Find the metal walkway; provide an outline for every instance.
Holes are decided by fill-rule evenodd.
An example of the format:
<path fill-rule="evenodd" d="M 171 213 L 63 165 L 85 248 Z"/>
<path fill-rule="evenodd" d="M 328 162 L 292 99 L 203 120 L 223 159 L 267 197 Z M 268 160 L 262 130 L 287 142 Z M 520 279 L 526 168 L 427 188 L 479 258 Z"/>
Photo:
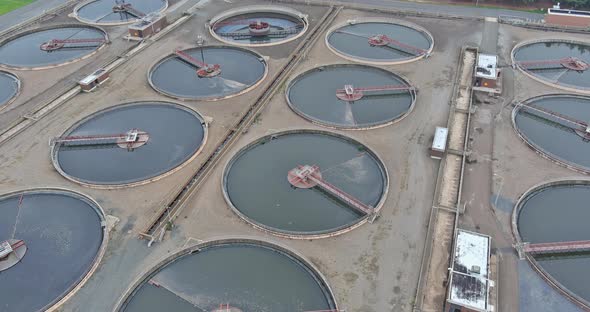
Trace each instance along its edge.
<path fill-rule="evenodd" d="M 114 134 L 96 135 L 70 136 L 55 138 L 51 143 L 58 144 L 62 144 L 66 146 L 74 146 L 97 145 L 107 145 L 130 144 L 134 144 L 143 143 L 147 142 L 147 139 L 142 137 L 143 132 L 138 131 L 136 128 L 125 133 Z"/>
<path fill-rule="evenodd" d="M 516 63 L 524 69 L 529 70 L 537 70 L 560 69 L 565 69 L 577 71 L 584 71 L 588 69 L 589 65 L 585 62 L 577 58 L 573 57 L 567 57 L 559 59 L 544 60 L 522 61 Z"/>
<path fill-rule="evenodd" d="M 351 195 L 339 189 L 322 178 L 318 165 L 309 166 L 309 165 L 299 166 L 289 171 L 288 175 L 289 177 L 289 181 L 293 186 L 301 188 L 308 188 L 317 186 L 336 197 L 356 210 L 364 214 L 369 215 L 374 212 L 374 208 L 363 203 Z"/>
<path fill-rule="evenodd" d="M 391 38 L 386 35 L 382 34 L 378 34 L 368 38 L 368 43 L 372 46 L 392 46 L 396 49 L 405 53 L 418 56 L 421 55 L 426 54 L 427 51 L 423 49 L 407 44 L 401 42 L 397 40 Z"/>
<path fill-rule="evenodd" d="M 557 120 L 546 119 L 554 122 L 560 121 L 560 124 L 569 128 L 575 131 L 579 134 L 587 138 L 590 138 L 590 128 L 588 123 L 574 119 L 574 118 L 546 109 L 532 104 L 527 104 L 521 103 L 520 106 L 527 109 L 540 113 L 547 117 L 555 118 Z M 542 116 L 535 115 L 539 117 L 545 118 Z"/>
<path fill-rule="evenodd" d="M 182 50 L 176 49 L 174 53 L 181 60 L 190 65 L 196 67 L 198 76 L 203 78 L 208 77 L 212 77 L 217 75 L 221 73 L 221 67 L 219 64 L 215 64 L 211 65 L 198 60 Z"/>
<path fill-rule="evenodd" d="M 49 52 L 64 48 L 74 49 L 87 48 L 93 48 L 105 43 L 107 39 L 103 38 L 89 38 L 85 39 L 52 39 L 48 41 L 41 44 L 40 47 L 41 50 Z"/>
<path fill-rule="evenodd" d="M 399 94 L 415 90 L 413 87 L 405 85 L 393 85 L 375 86 L 355 88 L 352 84 L 345 85 L 343 89 L 336 89 L 336 96 L 340 99 L 346 101 L 353 101 L 361 99 L 364 96 L 369 96 L 373 93 L 380 93 L 387 92 L 387 94 Z"/>
<path fill-rule="evenodd" d="M 590 240 L 585 240 L 583 241 L 572 241 L 560 242 L 544 243 L 528 244 L 524 244 L 523 249 L 525 252 L 533 254 L 563 253 L 574 252 L 590 251 Z"/>
<path fill-rule="evenodd" d="M 249 32 L 236 32 L 218 33 L 219 36 L 226 37 L 230 37 L 235 40 L 244 40 L 249 39 L 254 37 L 265 38 L 283 38 L 289 35 L 296 34 L 300 32 L 303 27 L 302 23 L 297 25 L 279 30 L 271 30 L 267 33 L 263 35 L 254 35 Z"/>
<path fill-rule="evenodd" d="M 371 35 L 357 33 L 341 30 L 337 30 L 334 32 L 346 34 L 367 39 L 369 45 L 371 46 L 388 47 L 407 54 L 417 56 L 423 55 L 427 54 L 427 50 L 422 49 L 408 44 L 403 43 L 388 36 L 383 34 Z"/>

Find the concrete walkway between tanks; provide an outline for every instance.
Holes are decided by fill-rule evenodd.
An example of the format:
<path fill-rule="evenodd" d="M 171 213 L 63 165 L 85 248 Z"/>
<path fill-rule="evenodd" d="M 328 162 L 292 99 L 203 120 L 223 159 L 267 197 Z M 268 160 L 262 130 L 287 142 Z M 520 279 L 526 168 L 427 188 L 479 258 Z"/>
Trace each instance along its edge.
<path fill-rule="evenodd" d="M 463 47 L 451 102 L 451 110 L 448 121 L 449 137 L 446 155 L 441 159 L 432 209 L 421 267 L 414 311 L 429 312 L 441 311 L 444 307 L 450 257 L 456 228 L 460 211 L 465 164 L 467 153 L 467 144 L 469 136 L 469 125 L 471 117 L 473 72 L 478 52 L 477 48 L 469 47 Z"/>

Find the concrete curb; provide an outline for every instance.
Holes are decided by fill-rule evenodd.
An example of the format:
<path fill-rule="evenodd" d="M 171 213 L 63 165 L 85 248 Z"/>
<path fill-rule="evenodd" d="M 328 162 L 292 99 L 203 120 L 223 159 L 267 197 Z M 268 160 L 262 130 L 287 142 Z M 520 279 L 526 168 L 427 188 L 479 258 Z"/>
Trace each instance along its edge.
<path fill-rule="evenodd" d="M 0 200 L 9 197 L 14 196 L 21 193 L 26 194 L 40 194 L 38 193 L 60 194 L 81 200 L 93 208 L 101 221 L 101 225 L 103 229 L 103 237 L 102 242 L 92 264 L 84 275 L 71 286 L 66 292 L 62 294 L 60 298 L 55 298 L 53 302 L 48 303 L 45 307 L 41 308 L 40 311 L 51 312 L 57 311 L 59 307 L 72 297 L 77 291 L 81 289 L 84 285 L 92 276 L 97 269 L 106 251 L 109 238 L 109 233 L 105 221 L 106 215 L 100 205 L 93 199 L 87 195 L 67 188 L 45 187 L 38 188 L 34 188 L 14 191 L 0 195 Z"/>
<path fill-rule="evenodd" d="M 74 58 L 61 63 L 48 65 L 36 66 L 16 66 L 5 64 L 0 64 L 0 68 L 4 68 L 14 70 L 39 70 L 55 68 L 67 65 L 86 59 L 94 55 L 104 48 L 110 41 L 108 33 L 103 29 L 99 27 L 80 24 L 69 24 L 61 24 L 44 26 L 23 31 L 0 41 L 0 46 L 2 46 L 8 42 L 15 40 L 23 36 L 41 31 L 64 28 L 85 28 L 97 30 L 102 33 L 106 41 L 97 48 L 90 52 L 79 57 Z"/>
<path fill-rule="evenodd" d="M 312 123 L 326 128 L 340 130 L 370 130 L 388 126 L 399 122 L 408 116 L 413 110 L 415 106 L 417 94 L 416 89 L 409 91 L 412 101 L 408 110 L 390 120 L 385 120 L 385 121 L 358 127 L 350 127 L 333 123 L 326 122 L 306 114 L 294 106 L 289 97 L 290 91 L 293 85 L 307 74 L 316 70 L 321 67 L 351 67 L 362 66 L 374 69 L 392 75 L 401 80 L 403 84 L 413 87 L 413 86 L 408 79 L 401 75 L 379 67 L 354 64 L 346 64 L 342 63 L 338 64 L 321 65 L 310 69 L 300 73 L 287 82 L 287 90 L 285 93 L 286 101 L 290 109 L 296 114 Z"/>
<path fill-rule="evenodd" d="M 329 29 L 326 33 L 325 39 L 325 43 L 329 50 L 340 57 L 353 62 L 362 63 L 372 65 L 398 65 L 410 63 L 430 56 L 434 48 L 434 39 L 431 33 L 427 30 L 419 25 L 398 19 L 382 18 L 363 18 L 359 20 L 350 20 L 337 24 Z M 388 23 L 413 29 L 425 35 L 430 41 L 430 45 L 426 53 L 418 56 L 398 59 L 389 61 L 390 60 L 382 61 L 378 60 L 366 59 L 360 57 L 349 55 L 339 51 L 329 43 L 329 38 L 334 31 L 345 26 L 355 24 L 361 24 L 364 23 Z"/>
<path fill-rule="evenodd" d="M 163 173 L 140 181 L 117 184 L 97 184 L 90 181 L 86 181 L 72 176 L 63 171 L 61 167 L 57 156 L 59 149 L 58 144 L 52 144 L 50 152 L 52 163 L 57 172 L 65 178 L 73 182 L 83 186 L 98 189 L 116 189 L 139 186 L 159 180 L 172 174 L 178 171 L 194 160 L 201 153 L 205 146 L 208 138 L 208 125 L 200 113 L 187 105 L 181 103 L 169 102 L 158 100 L 137 100 L 132 102 L 122 102 L 95 112 L 81 119 L 68 128 L 61 136 L 66 136 L 79 126 L 95 117 L 107 112 L 115 110 L 124 107 L 129 107 L 143 105 L 149 102 L 150 104 L 160 104 L 172 106 L 183 110 L 190 113 L 198 119 L 203 126 L 203 139 L 199 147 L 190 157 L 180 164 Z"/>
<path fill-rule="evenodd" d="M 277 45 L 287 43 L 296 40 L 305 34 L 309 27 L 308 16 L 294 9 L 287 7 L 271 5 L 250 5 L 250 6 L 233 9 L 224 12 L 212 18 L 206 25 L 212 37 L 226 44 L 245 47 L 264 47 Z M 256 12 L 265 13 L 265 12 L 282 14 L 299 19 L 303 22 L 304 26 L 303 30 L 296 35 L 287 39 L 274 42 L 258 44 L 244 43 L 239 43 L 231 40 L 227 40 L 217 34 L 213 29 L 212 25 L 220 21 L 242 14 L 250 13 L 254 13 Z"/>
<path fill-rule="evenodd" d="M 590 46 L 590 42 L 586 42 L 578 40 L 558 39 L 534 39 L 532 40 L 528 40 L 521 42 L 514 46 L 512 50 L 510 55 L 511 59 L 511 63 L 522 73 L 532 79 L 539 82 L 552 87 L 568 91 L 573 92 L 584 94 L 590 94 L 590 88 L 585 88 L 551 82 L 550 80 L 534 74 L 527 70 L 523 68 L 516 62 L 515 55 L 516 51 L 524 46 L 536 43 L 550 43 L 552 42 L 577 44 L 581 45 Z"/>
<path fill-rule="evenodd" d="M 326 297 L 337 311 L 338 308 L 334 294 L 325 277 L 312 263 L 301 254 L 275 242 L 264 241 L 246 236 L 232 237 L 234 238 L 224 237 L 219 237 L 211 239 L 193 246 L 182 249 L 167 257 L 159 261 L 156 265 L 145 271 L 128 287 L 124 294 L 117 303 L 113 311 L 116 312 L 122 312 L 139 287 L 159 271 L 165 267 L 172 264 L 180 258 L 196 253 L 208 248 L 226 245 L 237 244 L 242 244 L 251 245 L 272 250 L 290 258 L 306 269 L 312 276 L 323 290 Z"/>
<path fill-rule="evenodd" d="M 265 70 L 261 78 L 253 84 L 244 89 L 239 91 L 239 92 L 220 97 L 201 97 L 195 98 L 178 96 L 160 89 L 154 85 L 151 76 L 155 69 L 155 68 L 174 55 L 173 53 L 168 54 L 157 60 L 151 65 L 147 73 L 147 79 L 150 86 L 158 93 L 171 98 L 183 101 L 217 101 L 231 98 L 250 92 L 264 82 L 268 75 L 269 71 L 269 65 L 263 56 L 256 51 L 240 47 L 227 46 L 221 45 L 206 45 L 202 46 L 193 46 L 181 49 L 184 51 L 204 48 L 202 49 L 212 48 L 217 49 L 222 48 L 238 50 L 247 52 L 257 56 L 260 61 L 264 66 Z"/>
<path fill-rule="evenodd" d="M 73 18 L 74 18 L 80 22 L 88 25 L 103 26 L 113 26 L 128 25 L 136 22 L 140 20 L 140 19 L 135 18 L 131 20 L 118 22 L 99 22 L 87 20 L 79 16 L 78 11 L 83 7 L 94 2 L 101 1 L 103 0 L 89 0 L 84 2 L 77 5 L 73 10 L 71 14 Z M 165 3 L 164 7 L 156 11 L 149 13 L 162 13 L 166 11 L 169 5 L 168 0 L 160 0 Z"/>
<path fill-rule="evenodd" d="M 556 179 L 540 183 L 530 188 L 526 192 L 522 193 L 516 203 L 511 216 L 511 226 L 513 238 L 517 244 L 523 242 L 518 229 L 518 217 L 523 206 L 530 197 L 543 190 L 554 186 L 571 185 L 590 185 L 590 180 L 577 178 Z M 533 269 L 551 286 L 568 299 L 585 311 L 590 311 L 590 303 L 576 294 L 572 292 L 566 287 L 560 283 L 550 274 L 541 267 L 534 257 L 527 253 L 525 257 Z"/>
<path fill-rule="evenodd" d="M 546 94 L 544 95 L 536 96 L 525 100 L 520 103 L 517 103 L 512 111 L 511 116 L 512 126 L 518 137 L 524 141 L 531 149 L 544 158 L 549 160 L 559 165 L 580 173 L 586 174 L 590 174 L 590 168 L 589 168 L 575 164 L 567 160 L 561 158 L 546 151 L 541 147 L 530 140 L 516 125 L 516 116 L 521 108 L 520 104 L 533 102 L 541 99 L 558 97 L 575 98 L 587 100 L 590 104 L 590 96 L 563 94 Z"/>
<path fill-rule="evenodd" d="M 241 219 L 255 228 L 264 232 L 280 237 L 292 239 L 316 239 L 334 237 L 349 232 L 366 223 L 370 217 L 369 215 L 363 216 L 355 221 L 337 228 L 325 231 L 311 232 L 298 232 L 283 230 L 265 225 L 249 217 L 240 211 L 232 202 L 226 188 L 228 174 L 236 160 L 244 153 L 259 144 L 282 136 L 294 134 L 316 134 L 329 136 L 345 140 L 357 146 L 362 146 L 367 153 L 376 160 L 381 170 L 383 181 L 383 186 L 381 198 L 374 208 L 376 213 L 378 215 L 387 198 L 390 183 L 388 171 L 382 160 L 377 153 L 364 144 L 357 140 L 344 135 L 324 130 L 308 129 L 295 129 L 277 132 L 269 135 L 264 135 L 254 140 L 243 147 L 232 156 L 226 163 L 223 170 L 221 182 L 221 187 L 224 198 L 231 210 Z"/>

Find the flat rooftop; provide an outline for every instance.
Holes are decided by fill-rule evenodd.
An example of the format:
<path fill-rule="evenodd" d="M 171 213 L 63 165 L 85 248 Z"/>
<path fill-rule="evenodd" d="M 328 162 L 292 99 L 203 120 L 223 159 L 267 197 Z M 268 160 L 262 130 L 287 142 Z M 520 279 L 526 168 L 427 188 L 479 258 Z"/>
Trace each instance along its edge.
<path fill-rule="evenodd" d="M 479 77 L 489 79 L 497 79 L 497 55 L 483 54 L 480 53 L 478 56 L 478 59 L 475 77 Z"/>
<path fill-rule="evenodd" d="M 451 277 L 449 285 L 449 294 L 448 301 L 461 306 L 473 309 L 484 311 L 488 311 L 488 290 L 489 286 L 488 279 L 488 270 L 490 255 L 490 237 L 485 235 L 458 229 L 456 234 L 455 247 L 451 270 Z"/>

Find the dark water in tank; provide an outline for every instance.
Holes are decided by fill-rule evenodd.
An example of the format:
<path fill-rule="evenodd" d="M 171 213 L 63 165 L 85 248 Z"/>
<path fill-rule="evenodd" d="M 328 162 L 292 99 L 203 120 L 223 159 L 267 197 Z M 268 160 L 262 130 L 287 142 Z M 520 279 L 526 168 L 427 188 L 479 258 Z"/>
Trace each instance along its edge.
<path fill-rule="evenodd" d="M 590 46 L 588 45 L 566 43 L 564 42 L 539 42 L 526 45 L 515 51 L 514 57 L 516 61 L 550 60 L 571 57 L 575 57 L 584 61 L 590 65 Z M 590 88 L 590 70 L 579 72 L 570 70 L 556 69 L 549 69 L 547 70 L 531 70 L 530 72 L 543 78 L 551 82 L 583 88 Z"/>
<path fill-rule="evenodd" d="M 303 29 L 302 25 L 303 21 L 297 18 L 284 14 L 265 12 L 252 13 L 242 14 L 222 20 L 215 25 L 214 31 L 226 40 L 247 44 L 259 44 L 283 41 L 298 35 Z M 298 31 L 280 38 L 271 38 L 267 36 L 245 38 L 234 38 L 222 35 L 229 33 L 238 33 L 249 34 L 248 24 L 253 21 L 258 21 L 270 23 L 271 32 L 279 31 L 287 29 L 291 29 L 297 25 L 301 25 Z"/>
<path fill-rule="evenodd" d="M 343 89 L 345 84 L 351 84 L 356 88 L 392 85 L 407 85 L 401 78 L 391 73 L 371 67 L 358 65 L 350 66 L 324 66 L 302 75 L 292 85 L 289 90 L 288 96 L 294 108 L 300 112 L 319 122 L 337 126 L 354 127 L 372 126 L 394 120 L 408 111 L 412 103 L 411 93 L 392 94 L 386 92 L 368 93 L 359 100 L 353 102 L 343 101 L 336 97 L 336 89 Z"/>
<path fill-rule="evenodd" d="M 304 265 L 281 252 L 266 247 L 250 244 L 228 244 L 208 247 L 195 254 L 185 256 L 166 266 L 150 279 L 161 286 L 160 288 L 144 282 L 123 310 L 129 312 L 171 311 L 180 312 L 209 312 L 223 304 L 239 308 L 245 312 L 301 312 L 333 309 L 333 301 Z"/>
<path fill-rule="evenodd" d="M 115 22 L 132 20 L 136 20 L 137 17 L 125 13 L 113 12 L 113 6 L 116 5 L 115 0 L 99 0 L 85 5 L 78 10 L 78 16 L 85 21 L 96 23 L 107 22 Z M 166 5 L 166 0 L 125 0 L 125 3 L 131 4 L 133 8 L 147 15 L 147 14 L 162 10 Z"/>
<path fill-rule="evenodd" d="M 237 93 L 253 85 L 263 78 L 265 71 L 265 63 L 256 54 L 240 49 L 228 47 L 209 47 L 205 48 L 191 49 L 185 52 L 200 61 L 210 65 L 221 64 L 221 75 L 209 78 L 201 78 L 197 75 L 195 67 L 186 63 L 175 56 L 168 57 L 155 66 L 150 75 L 154 86 L 161 91 L 174 96 L 196 99 L 205 98 L 219 98 Z"/>
<path fill-rule="evenodd" d="M 408 45 L 425 50 L 429 49 L 432 43 L 428 37 L 423 33 L 412 28 L 396 24 L 380 22 L 369 22 L 343 26 L 328 35 L 328 43 L 336 50 L 343 54 L 363 59 L 382 61 L 389 61 L 412 58 L 416 56 L 395 49 L 387 46 L 372 46 L 368 44 L 368 38 L 372 36 L 383 34 L 393 39 Z"/>
<path fill-rule="evenodd" d="M 18 81 L 16 77 L 12 75 L 8 74 L 4 72 L 0 72 L 0 109 L 4 105 L 16 95 L 18 91 Z"/>
<path fill-rule="evenodd" d="M 59 146 L 57 157 L 60 166 L 65 173 L 77 179 L 95 184 L 119 184 L 137 182 L 165 173 L 186 161 L 197 151 L 203 142 L 204 136 L 204 127 L 198 117 L 193 113 L 173 104 L 143 102 L 139 104 L 123 105 L 112 110 L 100 113 L 84 122 L 66 135 L 91 135 L 124 133 L 135 128 L 149 133 L 148 143 L 132 151 L 114 146 L 107 148 L 98 147 L 85 149 L 78 147 Z"/>
<path fill-rule="evenodd" d="M 590 142 L 586 141 L 572 130 L 541 118 L 535 116 L 540 114 L 520 109 L 515 117 L 515 121 L 516 125 L 527 139 L 538 146 L 544 151 L 557 157 L 567 162 L 572 163 L 590 170 Z M 590 99 L 561 96 L 555 96 L 536 100 L 532 104 L 570 117 L 588 123 L 590 120 Z"/>
<path fill-rule="evenodd" d="M 585 240 L 590 240 L 590 229 L 587 224 L 590 219 L 590 208 L 587 204 L 590 200 L 590 185 L 563 185 L 547 187 L 533 194 L 524 202 L 518 218 L 518 227 L 523 241 L 534 243 Z M 590 302 L 590 285 L 588 281 L 590 277 L 590 253 L 580 254 L 536 257 L 539 264 L 552 276 L 569 290 Z"/>
<path fill-rule="evenodd" d="M 100 31 L 96 29 L 87 27 L 70 27 L 66 28 L 58 28 L 39 31 L 21 36 L 7 42 L 0 47 L 0 63 L 11 66 L 26 67 L 31 67 L 44 66 L 58 64 L 73 60 L 95 51 L 99 47 L 92 43 L 96 46 L 81 48 L 63 48 L 52 51 L 44 51 L 40 49 L 41 44 L 54 39 L 99 39 L 104 38 L 104 34 Z"/>
<path fill-rule="evenodd" d="M 61 298 L 88 272 L 94 261 L 103 239 L 101 221 L 93 207 L 81 200 L 67 195 L 43 193 L 25 193 L 19 209 L 20 194 L 0 200 L 0 241 L 12 238 L 24 240 L 28 250 L 21 262 L 5 271 L 0 272 L 0 310 L 13 312 L 26 311 L 37 311 Z"/>
<path fill-rule="evenodd" d="M 283 135 L 269 141 L 265 139 L 260 143 L 240 153 L 227 174 L 225 184 L 230 200 L 237 209 L 254 221 L 277 230 L 303 233 L 318 232 L 326 232 L 358 221 L 362 217 L 357 212 L 339 201 L 333 199 L 318 189 L 294 189 L 287 180 L 288 171 L 299 165 L 318 165 L 325 180 L 366 204 L 374 206 L 379 202 L 382 196 L 385 182 L 382 164 L 367 152 L 364 146 L 339 138 L 323 134 L 300 133 Z"/>

